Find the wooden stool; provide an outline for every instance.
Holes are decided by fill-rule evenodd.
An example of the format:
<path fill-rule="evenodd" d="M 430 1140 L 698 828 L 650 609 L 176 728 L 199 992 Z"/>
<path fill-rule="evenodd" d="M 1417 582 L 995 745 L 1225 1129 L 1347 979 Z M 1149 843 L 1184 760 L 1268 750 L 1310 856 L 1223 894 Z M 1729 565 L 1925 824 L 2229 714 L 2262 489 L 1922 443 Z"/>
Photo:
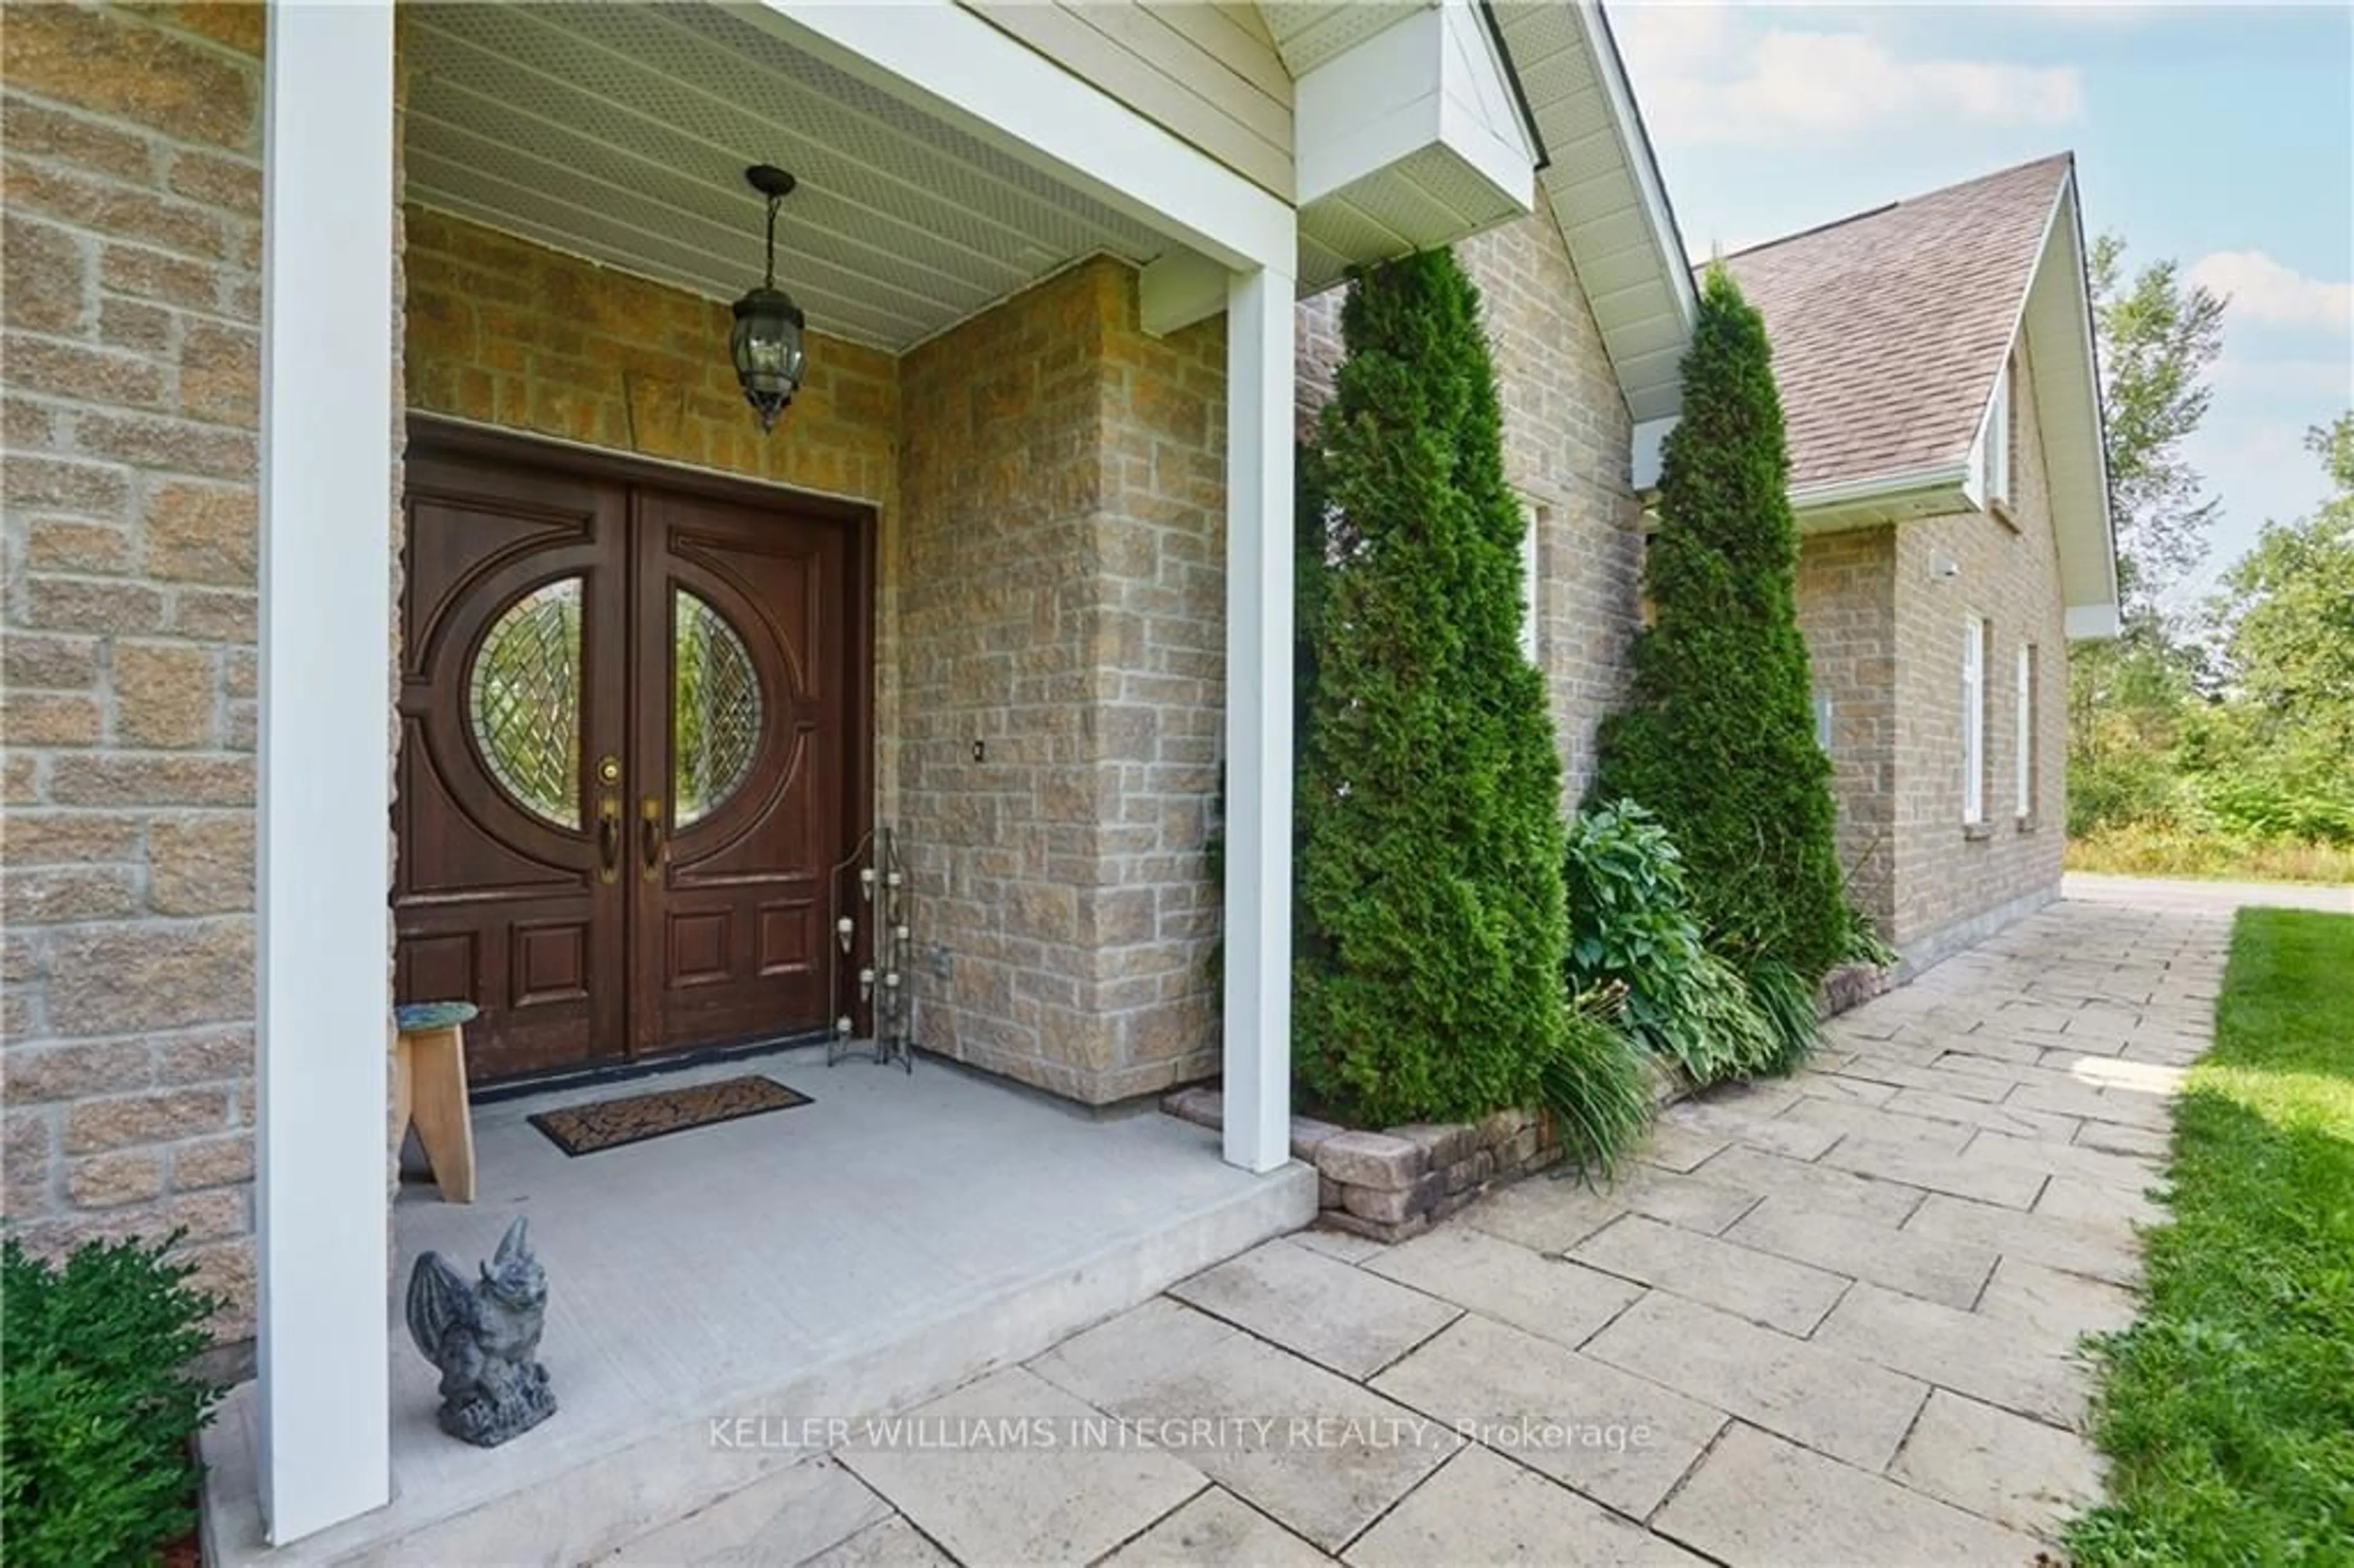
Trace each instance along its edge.
<path fill-rule="evenodd" d="M 475 1169 L 461 1025 L 478 1016 L 478 1008 L 466 1001 L 402 1004 L 394 1010 L 397 1028 L 396 1123 L 402 1138 L 413 1121 L 434 1178 L 446 1201 L 471 1203 L 475 1198 Z"/>

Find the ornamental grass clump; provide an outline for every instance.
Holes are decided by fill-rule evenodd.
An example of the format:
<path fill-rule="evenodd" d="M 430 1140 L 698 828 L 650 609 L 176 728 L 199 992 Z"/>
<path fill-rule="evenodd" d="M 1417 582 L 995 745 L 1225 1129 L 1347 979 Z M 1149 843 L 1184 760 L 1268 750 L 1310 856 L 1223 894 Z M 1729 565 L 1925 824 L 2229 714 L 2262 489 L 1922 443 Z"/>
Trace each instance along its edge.
<path fill-rule="evenodd" d="M 1521 651 L 1522 512 L 1504 482 L 1501 414 L 1476 288 L 1449 253 L 1431 251 L 1369 270 L 1352 282 L 1341 318 L 1346 355 L 1299 471 L 1302 728 L 1299 742 L 1295 1068 L 1319 1100 L 1370 1123 L 1467 1119 L 1503 1107 L 1553 1103 L 1573 1155 L 1603 1163 L 1640 1128 L 1649 1107 L 1638 1060 L 1572 1021 L 1562 979 L 1566 943 L 1559 761 L 1541 677 Z"/>
<path fill-rule="evenodd" d="M 1798 535 L 1787 494 L 1790 461 L 1764 323 L 1722 266 L 1708 272 L 1691 346 L 1685 359 L 1681 418 L 1668 440 L 1646 581 L 1656 620 L 1637 641 L 1632 704 L 1604 725 L 1592 801 L 1637 800 L 1657 817 L 1677 846 L 1706 945 L 1738 968 L 1776 1022 L 1787 1023 L 1791 983 L 1810 991 L 1850 948 L 1851 926 L 1836 853 L 1829 763 L 1816 740 L 1808 657 L 1795 611 Z M 1804 1038 L 1780 1030 L 1786 1056 L 1804 1048 Z"/>

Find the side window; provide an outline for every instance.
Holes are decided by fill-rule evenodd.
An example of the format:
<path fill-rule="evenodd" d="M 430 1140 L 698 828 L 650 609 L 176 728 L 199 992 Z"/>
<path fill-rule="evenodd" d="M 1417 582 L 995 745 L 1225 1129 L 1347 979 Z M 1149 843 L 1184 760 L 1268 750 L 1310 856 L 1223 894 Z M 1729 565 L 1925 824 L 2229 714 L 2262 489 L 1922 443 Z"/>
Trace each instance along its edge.
<path fill-rule="evenodd" d="M 1983 618 L 1972 617 L 1965 621 L 1962 667 L 1963 819 L 1966 825 L 1977 825 L 1985 821 L 1986 659 L 1988 623 Z"/>
<path fill-rule="evenodd" d="M 2016 726 L 2015 747 L 2016 789 L 2016 815 L 2023 821 L 2034 817 L 2036 807 L 2037 739 L 2036 700 L 2037 650 L 2033 644 L 2022 644 L 2018 651 L 2015 701 Z"/>
<path fill-rule="evenodd" d="M 1988 502 L 2007 503 L 2012 500 L 2013 397 L 2013 366 L 2006 359 L 1989 409 L 1984 444 L 1984 472 L 1986 495 Z"/>
<path fill-rule="evenodd" d="M 1819 748 L 1829 757 L 1832 750 L 1834 718 L 1833 701 L 1828 690 L 1819 688 L 1812 694 L 1812 702 L 1816 737 Z"/>

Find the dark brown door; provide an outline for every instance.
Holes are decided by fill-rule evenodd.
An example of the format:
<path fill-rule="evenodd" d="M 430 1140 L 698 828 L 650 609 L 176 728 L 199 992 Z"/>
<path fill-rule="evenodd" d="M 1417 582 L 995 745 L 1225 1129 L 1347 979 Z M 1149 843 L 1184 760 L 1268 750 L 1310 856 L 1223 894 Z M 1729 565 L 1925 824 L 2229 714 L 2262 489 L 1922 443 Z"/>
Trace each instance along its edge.
<path fill-rule="evenodd" d="M 640 546 L 633 620 L 643 651 L 631 668 L 638 712 L 664 719 L 637 726 L 630 774 L 639 782 L 631 1009 L 633 1043 L 640 1053 L 684 1048 L 758 1035 L 783 1016 L 807 1028 L 825 1023 L 829 872 L 849 850 L 842 828 L 854 720 L 849 538 L 842 528 L 699 497 L 641 490 L 638 495 Z"/>
<path fill-rule="evenodd" d="M 819 1029 L 827 1022 L 827 874 L 864 829 L 867 654 L 862 520 L 844 509 L 665 486 L 626 470 L 568 464 L 531 445 L 472 439 L 413 445 L 408 461 L 396 907 L 397 993 L 403 1001 L 467 997 L 483 1011 L 468 1033 L 470 1076 L 489 1079 Z"/>

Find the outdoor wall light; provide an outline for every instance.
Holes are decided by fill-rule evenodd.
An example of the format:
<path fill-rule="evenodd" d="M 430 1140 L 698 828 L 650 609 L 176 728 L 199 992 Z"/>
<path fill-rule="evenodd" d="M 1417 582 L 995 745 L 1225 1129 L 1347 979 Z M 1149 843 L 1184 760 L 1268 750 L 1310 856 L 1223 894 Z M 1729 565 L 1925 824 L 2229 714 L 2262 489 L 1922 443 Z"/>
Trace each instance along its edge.
<path fill-rule="evenodd" d="M 769 430 L 800 386 L 805 367 L 804 314 L 789 294 L 775 286 L 775 228 L 779 203 L 797 185 L 792 174 L 768 164 L 754 164 L 746 170 L 747 182 L 768 199 L 765 281 L 734 302 L 730 353 L 740 383 L 766 433 Z"/>

